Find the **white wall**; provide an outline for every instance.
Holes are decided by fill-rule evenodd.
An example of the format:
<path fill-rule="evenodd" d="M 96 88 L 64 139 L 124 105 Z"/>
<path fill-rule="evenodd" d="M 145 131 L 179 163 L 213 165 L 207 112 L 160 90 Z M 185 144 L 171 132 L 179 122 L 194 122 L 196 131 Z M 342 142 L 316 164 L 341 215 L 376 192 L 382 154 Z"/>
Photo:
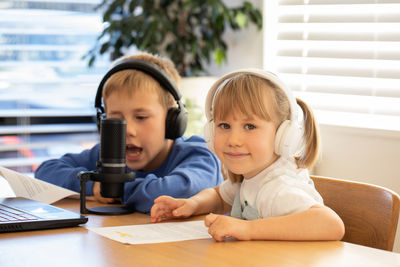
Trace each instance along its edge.
<path fill-rule="evenodd" d="M 362 129 L 347 127 L 320 125 L 322 141 L 322 149 L 321 158 L 314 168 L 315 174 L 349 179 L 372 183 L 387 187 L 399 193 L 400 193 L 400 133 L 392 131 L 388 131 L 368 129 Z"/>

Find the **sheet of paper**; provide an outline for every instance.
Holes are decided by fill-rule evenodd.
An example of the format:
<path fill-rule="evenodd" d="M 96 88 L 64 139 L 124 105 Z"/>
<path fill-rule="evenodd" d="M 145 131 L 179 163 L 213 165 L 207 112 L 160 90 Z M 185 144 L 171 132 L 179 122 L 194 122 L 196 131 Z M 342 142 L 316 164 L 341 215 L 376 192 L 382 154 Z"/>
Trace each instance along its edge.
<path fill-rule="evenodd" d="M 79 196 L 79 194 L 73 191 L 57 186 L 35 178 L 27 176 L 6 168 L 0 166 L 0 177 L 2 177 L 7 181 L 14 193 L 18 197 L 23 197 L 34 200 L 43 202 L 49 204 L 53 203 L 61 199 L 71 196 Z"/>
<path fill-rule="evenodd" d="M 213 238 L 208 232 L 208 228 L 204 225 L 204 221 L 188 221 L 186 222 L 157 223 L 138 225 L 125 226 L 111 227 L 89 228 L 89 230 L 106 237 L 120 242 L 126 244 L 143 244 L 154 243 L 171 242 L 188 240 Z"/>

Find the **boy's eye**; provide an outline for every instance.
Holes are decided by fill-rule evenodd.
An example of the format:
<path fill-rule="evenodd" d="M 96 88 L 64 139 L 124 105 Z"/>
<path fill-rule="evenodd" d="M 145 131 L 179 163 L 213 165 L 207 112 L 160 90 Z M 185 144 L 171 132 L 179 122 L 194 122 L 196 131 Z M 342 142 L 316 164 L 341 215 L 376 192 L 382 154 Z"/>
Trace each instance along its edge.
<path fill-rule="evenodd" d="M 140 115 L 136 116 L 136 119 L 139 120 L 144 120 L 148 118 L 148 117 L 149 116 Z"/>
<path fill-rule="evenodd" d="M 226 123 L 222 123 L 218 124 L 218 127 L 222 129 L 229 129 L 230 127 L 230 125 Z"/>
<path fill-rule="evenodd" d="M 246 124 L 245 127 L 246 130 L 252 130 L 257 129 L 255 128 L 257 127 L 252 124 Z"/>

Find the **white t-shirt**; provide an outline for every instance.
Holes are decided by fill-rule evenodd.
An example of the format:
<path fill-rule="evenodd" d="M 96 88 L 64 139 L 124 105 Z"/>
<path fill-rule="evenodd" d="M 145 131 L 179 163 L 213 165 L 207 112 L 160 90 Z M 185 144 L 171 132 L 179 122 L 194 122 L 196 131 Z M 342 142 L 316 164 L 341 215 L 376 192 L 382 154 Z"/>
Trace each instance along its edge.
<path fill-rule="evenodd" d="M 323 199 L 314 187 L 313 183 L 309 176 L 307 169 L 299 169 L 293 159 L 293 161 L 280 157 L 276 162 L 255 176 L 249 179 L 245 179 L 240 183 L 233 183 L 228 179 L 223 182 L 219 187 L 219 191 L 222 198 L 226 203 L 232 205 L 234 201 L 237 192 L 240 190 L 240 197 L 242 208 L 244 207 L 245 203 L 257 209 L 261 218 L 281 216 L 300 212 L 306 210 L 315 205 L 323 205 Z"/>

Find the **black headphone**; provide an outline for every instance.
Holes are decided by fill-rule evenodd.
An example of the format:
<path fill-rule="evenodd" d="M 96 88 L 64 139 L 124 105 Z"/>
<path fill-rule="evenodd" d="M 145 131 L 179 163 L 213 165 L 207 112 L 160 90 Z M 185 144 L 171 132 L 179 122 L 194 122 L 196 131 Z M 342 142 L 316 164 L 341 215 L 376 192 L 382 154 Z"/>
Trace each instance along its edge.
<path fill-rule="evenodd" d="M 172 94 L 179 107 L 169 108 L 166 119 L 165 138 L 168 139 L 175 139 L 183 135 L 186 129 L 187 123 L 187 111 L 184 105 L 181 101 L 181 95 L 175 83 L 166 72 L 157 65 L 151 62 L 137 59 L 129 59 L 121 62 L 116 65 L 108 71 L 99 84 L 95 100 L 95 107 L 97 110 L 97 127 L 100 128 L 100 120 L 105 117 L 105 109 L 102 105 L 102 93 L 104 85 L 109 78 L 115 73 L 124 70 L 129 70 L 129 69 L 141 71 L 153 77 L 157 81 L 158 81 L 163 88 Z"/>

